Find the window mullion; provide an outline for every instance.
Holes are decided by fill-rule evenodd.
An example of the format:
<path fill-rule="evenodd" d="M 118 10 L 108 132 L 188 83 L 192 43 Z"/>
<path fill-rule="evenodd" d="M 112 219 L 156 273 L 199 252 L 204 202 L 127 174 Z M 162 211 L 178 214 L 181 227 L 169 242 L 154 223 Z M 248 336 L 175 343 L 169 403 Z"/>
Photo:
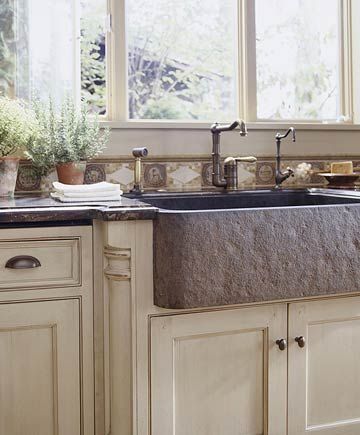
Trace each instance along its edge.
<path fill-rule="evenodd" d="M 351 20 L 352 24 L 351 29 L 352 59 L 352 80 L 353 78 L 352 89 L 353 103 L 354 123 L 356 124 L 360 124 L 360 62 L 355 62 L 355 59 L 360 59 L 360 30 L 358 25 L 359 21 L 360 13 L 360 3 L 356 0 L 351 2 Z"/>
<path fill-rule="evenodd" d="M 127 103 L 127 91 L 128 69 L 127 49 L 126 38 L 126 0 L 109 0 L 109 12 L 111 16 L 111 28 L 108 34 L 108 87 L 108 101 L 109 119 L 119 121 L 126 121 L 128 116 Z"/>
<path fill-rule="evenodd" d="M 341 93 L 341 108 L 342 112 L 341 114 L 345 116 L 348 122 L 353 122 L 354 118 L 353 109 L 353 97 L 352 93 L 353 85 L 352 83 L 353 79 L 352 52 L 352 40 L 351 36 L 352 32 L 351 13 L 352 7 L 351 0 L 339 0 L 340 16 L 340 29 L 341 33 L 340 42 L 340 56 L 339 63 L 340 67 Z"/>
<path fill-rule="evenodd" d="M 81 9 L 80 0 L 75 0 L 73 8 L 74 13 L 73 16 L 73 39 L 74 43 L 73 48 L 73 78 L 74 76 L 73 85 L 73 89 L 72 89 L 74 100 L 79 106 L 81 101 L 81 48 L 80 44 L 81 38 Z"/>
<path fill-rule="evenodd" d="M 239 42 L 239 104 L 240 116 L 248 121 L 255 121 L 257 113 L 256 106 L 256 40 L 255 36 L 256 32 L 255 25 L 255 0 L 239 0 L 238 3 L 238 28 Z"/>

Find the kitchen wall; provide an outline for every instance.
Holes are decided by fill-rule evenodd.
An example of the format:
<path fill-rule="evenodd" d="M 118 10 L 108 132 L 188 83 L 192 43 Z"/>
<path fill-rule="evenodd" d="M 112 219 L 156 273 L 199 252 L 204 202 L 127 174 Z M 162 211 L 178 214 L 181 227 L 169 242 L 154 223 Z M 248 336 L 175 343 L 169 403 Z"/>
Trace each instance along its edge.
<path fill-rule="evenodd" d="M 200 129 L 195 130 L 175 128 L 167 129 L 145 128 L 117 128 L 113 130 L 111 140 L 105 156 L 129 156 L 133 147 L 138 146 L 147 146 L 151 156 L 211 156 L 211 142 L 210 125 L 206 125 Z M 285 156 L 331 156 L 360 155 L 360 126 L 321 125 L 306 128 L 295 125 L 297 132 L 297 142 L 284 141 L 282 152 Z M 237 132 L 224 133 L 221 139 L 222 151 L 223 155 L 251 155 L 267 157 L 275 156 L 275 143 L 274 138 L 277 131 L 285 129 L 292 124 L 280 124 L 277 129 L 267 129 L 263 123 L 260 128 L 255 128 L 253 124 L 249 124 L 249 135 L 245 138 L 241 138 Z"/>
<path fill-rule="evenodd" d="M 211 188 L 211 136 L 208 125 L 199 129 L 171 128 L 166 129 L 150 128 L 113 128 L 108 148 L 102 156 L 88 164 L 85 180 L 86 184 L 105 180 L 120 183 L 125 191 L 130 190 L 133 184 L 133 160 L 131 156 L 132 147 L 147 146 L 149 150 L 149 157 L 144 159 L 143 174 L 145 189 L 196 190 L 203 188 Z M 284 140 L 282 145 L 283 167 L 295 167 L 302 162 L 310 163 L 313 171 L 305 178 L 295 177 L 285 181 L 284 185 L 299 186 L 322 186 L 327 183 L 317 173 L 329 170 L 331 162 L 337 160 L 353 160 L 355 166 L 360 166 L 360 130 L 352 126 L 320 126 L 312 129 L 297 125 L 297 140 L 294 144 L 290 138 Z M 236 132 L 222 133 L 221 150 L 224 157 L 231 155 L 254 155 L 259 159 L 256 164 L 239 164 L 239 180 L 242 188 L 264 187 L 274 186 L 275 152 L 275 129 L 268 129 L 265 125 L 255 128 L 250 123 L 248 136 L 243 138 Z M 57 179 L 55 171 L 41 179 L 29 162 L 23 161 L 20 166 L 17 187 L 17 192 L 37 192 L 50 190 L 52 181 Z M 278 126 L 281 131 L 289 126 L 284 124 Z"/>

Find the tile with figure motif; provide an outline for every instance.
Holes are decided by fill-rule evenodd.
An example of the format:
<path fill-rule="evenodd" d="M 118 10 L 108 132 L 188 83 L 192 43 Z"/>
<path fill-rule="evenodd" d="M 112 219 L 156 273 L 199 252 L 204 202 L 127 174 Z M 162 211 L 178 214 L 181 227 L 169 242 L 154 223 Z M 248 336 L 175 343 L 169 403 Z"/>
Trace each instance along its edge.
<path fill-rule="evenodd" d="M 41 186 L 41 177 L 37 171 L 31 163 L 21 164 L 20 163 L 19 167 L 16 185 L 16 192 L 28 192 L 39 191 Z"/>
<path fill-rule="evenodd" d="M 212 175 L 213 167 L 212 162 L 207 162 L 202 164 L 202 183 L 203 187 L 211 187 L 213 186 L 212 181 Z"/>
<path fill-rule="evenodd" d="M 92 163 L 88 163 L 86 167 L 86 169 L 84 179 L 84 184 L 92 184 L 101 182 L 106 180 L 106 175 L 105 171 L 104 164 Z"/>
<path fill-rule="evenodd" d="M 269 161 L 258 161 L 256 164 L 256 184 L 259 185 L 274 185 L 275 183 L 275 162 Z"/>
<path fill-rule="evenodd" d="M 143 170 L 144 172 L 143 178 L 144 182 L 144 188 L 157 188 L 166 187 L 167 183 L 167 173 L 165 164 L 159 164 L 155 163 L 153 164 L 144 164 Z"/>

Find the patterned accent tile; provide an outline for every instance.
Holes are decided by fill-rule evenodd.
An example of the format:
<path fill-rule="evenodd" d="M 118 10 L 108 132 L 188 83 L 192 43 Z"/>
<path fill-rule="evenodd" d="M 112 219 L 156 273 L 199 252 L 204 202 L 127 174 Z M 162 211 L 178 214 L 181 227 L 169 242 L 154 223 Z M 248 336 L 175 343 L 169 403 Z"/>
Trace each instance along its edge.
<path fill-rule="evenodd" d="M 299 178 L 294 175 L 288 178 L 282 182 L 282 186 L 288 187 L 292 187 L 304 185 L 307 182 L 304 180 Z M 290 161 L 282 160 L 281 165 L 281 170 L 284 171 L 289 167 L 295 171 L 296 167 L 302 162 L 298 161 Z"/>
<path fill-rule="evenodd" d="M 84 180 L 84 184 L 92 184 L 104 181 L 106 180 L 106 174 L 105 169 L 103 164 L 98 164 L 90 163 L 92 164 L 87 164 L 85 174 Z"/>
<path fill-rule="evenodd" d="M 173 186 L 184 187 L 190 187 L 201 186 L 200 173 L 201 175 L 201 167 L 200 163 L 194 164 L 186 165 L 183 164 L 179 165 L 174 171 L 169 173 L 169 178 L 171 178 Z"/>
<path fill-rule="evenodd" d="M 258 161 L 256 164 L 256 184 L 261 185 L 274 185 L 275 183 L 275 162 L 263 161 Z"/>
<path fill-rule="evenodd" d="M 120 183 L 121 187 L 125 190 L 129 190 L 133 187 L 134 177 L 134 167 L 133 163 L 128 163 L 120 164 L 116 163 L 107 165 L 106 172 L 106 177 L 107 181 L 114 183 Z"/>
<path fill-rule="evenodd" d="M 239 163 L 238 166 L 238 181 L 239 187 L 245 187 L 254 186 L 256 183 L 256 166 L 255 164 L 243 163 Z"/>
<path fill-rule="evenodd" d="M 46 176 L 41 178 L 41 189 L 42 191 L 46 191 L 48 192 L 52 190 L 52 184 L 53 182 L 58 180 L 56 169 L 49 174 Z"/>
<path fill-rule="evenodd" d="M 161 188 L 171 190 L 199 190 L 203 188 L 212 188 L 212 164 L 210 160 L 176 161 L 157 161 L 155 156 L 152 163 L 144 163 L 143 170 L 144 187 L 149 190 Z M 133 186 L 133 178 L 134 162 L 127 159 L 123 161 L 88 163 L 85 178 L 85 184 L 93 183 L 104 180 L 121 184 L 123 190 L 128 192 Z M 238 165 L 239 188 L 245 188 L 259 186 L 271 186 L 275 184 L 275 161 L 272 159 L 260 160 L 256 164 L 242 163 Z M 304 155 L 304 159 L 296 157 L 292 160 L 282 161 L 282 170 L 289 166 L 295 169 L 302 162 L 310 163 L 315 173 L 311 173 L 308 178 L 299 176 L 284 181 L 284 186 L 322 186 L 326 183 L 316 172 L 330 170 L 331 161 L 350 160 L 346 157 L 330 159 L 307 160 Z M 52 182 L 58 179 L 55 170 L 46 177 L 39 178 L 29 162 L 23 161 L 20 166 L 17 182 L 17 191 L 50 191 L 52 187 Z M 354 167 L 360 168 L 360 159 L 354 160 Z"/>
<path fill-rule="evenodd" d="M 207 187 L 212 187 L 212 170 L 213 170 L 211 161 L 207 163 L 203 163 L 202 166 L 202 186 Z"/>
<path fill-rule="evenodd" d="M 312 171 L 316 171 L 316 172 L 324 170 L 324 161 L 318 161 L 306 160 L 302 161 L 298 160 L 299 161 L 282 161 L 282 170 L 286 170 L 287 166 L 295 170 L 299 164 L 303 163 L 307 163 L 311 165 L 311 172 L 307 176 L 303 177 L 299 177 L 295 172 L 295 176 L 289 178 L 283 182 L 283 186 L 322 186 L 326 184 L 324 178 L 312 173 Z"/>
<path fill-rule="evenodd" d="M 360 161 L 358 160 L 354 160 L 353 163 L 354 171 L 359 172 L 360 170 Z"/>
<path fill-rule="evenodd" d="M 155 188 L 166 187 L 167 183 L 167 176 L 166 165 L 162 164 L 144 164 L 144 188 Z"/>
<path fill-rule="evenodd" d="M 16 191 L 28 192 L 35 191 L 39 191 L 41 183 L 41 176 L 37 172 L 35 168 L 30 164 L 20 164 L 18 174 L 16 185 Z"/>
<path fill-rule="evenodd" d="M 325 162 L 321 161 L 308 161 L 307 163 L 311 164 L 312 168 L 312 170 L 316 173 L 312 173 L 310 177 L 310 183 L 313 185 L 324 185 L 325 183 L 325 179 L 317 174 L 317 172 L 323 172 L 325 169 Z"/>

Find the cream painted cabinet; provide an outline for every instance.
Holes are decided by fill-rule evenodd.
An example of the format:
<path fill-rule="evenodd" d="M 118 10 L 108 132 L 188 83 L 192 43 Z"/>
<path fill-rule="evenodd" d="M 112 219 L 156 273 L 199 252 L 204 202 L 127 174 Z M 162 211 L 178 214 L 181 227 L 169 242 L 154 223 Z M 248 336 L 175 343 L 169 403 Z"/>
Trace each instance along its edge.
<path fill-rule="evenodd" d="M 0 229 L 0 435 L 94 435 L 95 390 L 94 359 L 94 330 L 92 239 L 92 228 L 87 226 L 10 229 Z"/>
<path fill-rule="evenodd" d="M 287 336 L 287 306 L 284 304 L 276 305 L 201 313 L 158 317 L 151 318 L 151 385 L 152 435 L 286 435 L 286 424 L 287 352 L 279 350 L 276 341 Z"/>
<path fill-rule="evenodd" d="M 80 385 L 79 300 L 74 300 L 4 304 L 0 305 L 0 434 L 9 435 L 80 435 Z"/>
<path fill-rule="evenodd" d="M 319 434 L 324 435 L 360 435 L 360 297 L 290 304 L 289 313 L 289 424 L 289 435 Z M 299 337 L 303 337 L 302 348 L 294 339 Z"/>

